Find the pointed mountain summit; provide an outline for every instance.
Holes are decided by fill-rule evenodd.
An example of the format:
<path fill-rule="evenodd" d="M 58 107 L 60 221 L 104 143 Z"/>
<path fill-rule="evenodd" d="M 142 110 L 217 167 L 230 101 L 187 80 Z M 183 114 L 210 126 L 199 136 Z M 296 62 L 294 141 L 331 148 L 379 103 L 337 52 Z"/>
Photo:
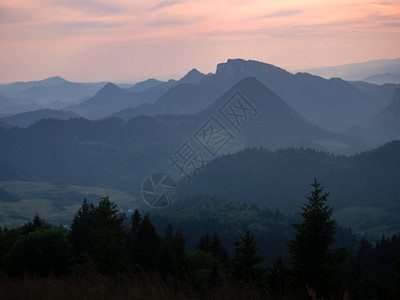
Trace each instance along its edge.
<path fill-rule="evenodd" d="M 72 106 L 67 107 L 63 110 L 69 110 L 81 115 L 87 118 L 95 119 L 104 117 L 120 110 L 128 107 L 132 107 L 138 105 L 138 99 L 135 99 L 134 94 L 131 93 L 111 83 L 107 83 L 102 89 L 97 92 L 94 96 L 83 102 Z"/>
<path fill-rule="evenodd" d="M 103 88 L 96 93 L 95 97 L 103 97 L 101 98 L 108 97 L 114 97 L 118 95 L 126 95 L 130 94 L 126 91 L 120 88 L 114 84 L 110 82 L 108 82 Z"/>
<path fill-rule="evenodd" d="M 152 78 L 151 78 L 144 81 L 138 82 L 131 88 L 129 88 L 129 91 L 134 92 L 139 92 L 144 91 L 148 89 L 153 88 L 162 84 L 165 84 L 165 82 Z"/>
<path fill-rule="evenodd" d="M 202 123 L 207 125 L 207 119 L 214 117 L 238 141 L 245 141 L 246 147 L 261 146 L 273 149 L 292 147 L 308 147 L 335 152 L 344 153 L 349 150 L 354 151 L 354 148 L 361 147 L 355 140 L 338 134 L 331 133 L 312 124 L 286 103 L 277 95 L 263 85 L 260 81 L 253 77 L 249 77 L 240 81 L 232 88 L 225 93 L 207 108 L 203 111 L 196 115 L 196 123 L 198 127 Z"/>
<path fill-rule="evenodd" d="M 198 70 L 194 68 L 190 71 L 183 77 L 178 81 L 181 83 L 193 83 L 193 84 L 197 83 L 206 76 L 206 75 L 198 71 Z"/>
<path fill-rule="evenodd" d="M 267 87 L 314 124 L 331 131 L 339 132 L 343 132 L 352 125 L 365 125 L 368 118 L 385 105 L 383 99 L 374 99 L 369 95 L 359 90 L 349 83 L 340 79 L 336 78 L 328 80 L 323 78 L 305 73 L 301 73 L 293 74 L 283 69 L 270 64 L 251 60 L 247 61 L 240 59 L 230 59 L 225 63 L 218 64 L 217 69 L 215 74 L 202 79 L 199 83 L 205 85 L 217 86 L 226 90 L 231 87 L 239 81 L 247 77 L 254 77 Z"/>

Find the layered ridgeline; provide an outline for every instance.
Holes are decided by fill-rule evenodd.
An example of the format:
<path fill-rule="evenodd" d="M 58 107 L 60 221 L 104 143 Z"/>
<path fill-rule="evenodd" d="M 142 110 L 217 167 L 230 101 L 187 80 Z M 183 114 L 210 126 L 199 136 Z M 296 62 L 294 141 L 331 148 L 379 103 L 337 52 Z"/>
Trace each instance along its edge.
<path fill-rule="evenodd" d="M 211 194 L 238 203 L 256 204 L 261 207 L 278 208 L 287 212 L 297 212 L 303 203 L 300 195 L 307 194 L 308 184 L 314 177 L 323 182 L 327 190 L 331 191 L 330 204 L 335 208 L 336 216 L 343 225 L 348 225 L 357 230 L 373 232 L 398 231 L 400 227 L 400 178 L 398 174 L 400 167 L 400 141 L 394 141 L 376 149 L 352 156 L 339 156 L 309 149 L 292 149 L 280 150 L 272 152 L 265 149 L 249 149 L 218 158 L 206 165 L 204 169 L 196 175 L 190 183 L 182 181 L 179 187 L 179 198 L 181 202 L 198 194 Z"/>
<path fill-rule="evenodd" d="M 395 59 L 385 59 L 369 61 L 361 63 L 355 63 L 337 66 L 317 68 L 305 70 L 306 72 L 327 78 L 338 77 L 348 80 L 359 81 L 363 81 L 380 84 L 393 82 L 396 83 L 400 83 L 400 58 Z"/>
<path fill-rule="evenodd" d="M 293 74 L 281 68 L 268 64 L 255 61 L 246 61 L 239 59 L 234 60 L 229 60 L 225 63 L 218 64 L 216 73 L 203 79 L 199 83 L 201 84 L 228 88 L 241 79 L 251 76 L 256 78 L 268 88 L 281 97 L 281 98 L 314 124 L 326 129 L 338 132 L 343 132 L 353 125 L 365 125 L 369 117 L 384 107 L 390 102 L 391 98 L 380 97 L 373 93 L 369 93 L 366 89 L 361 90 L 354 85 L 339 78 L 326 79 L 306 73 L 301 73 Z M 395 86 L 389 96 L 392 97 Z M 375 86 L 371 84 L 364 83 L 368 86 Z M 378 90 L 382 89 L 378 86 Z"/>
<path fill-rule="evenodd" d="M 27 127 L 43 119 L 56 119 L 65 120 L 73 118 L 77 118 L 80 116 L 73 112 L 57 110 L 47 109 L 39 109 L 41 110 L 30 111 L 13 115 L 11 116 L 0 118 L 0 121 L 7 125 L 9 127 L 15 126 L 22 127 Z"/>
<path fill-rule="evenodd" d="M 224 94 L 203 111 L 196 115 L 197 125 L 207 121 L 211 116 L 220 121 L 226 130 L 232 134 L 232 143 L 241 143 L 241 146 L 261 146 L 271 149 L 275 149 L 293 147 L 308 147 L 338 153 L 353 153 L 366 147 L 366 145 L 346 136 L 329 132 L 311 123 L 285 102 L 276 94 L 266 87 L 256 78 L 250 77 L 242 80 Z"/>
<path fill-rule="evenodd" d="M 72 111 L 86 118 L 93 119 L 98 119 L 113 115 L 127 120 L 138 115 L 182 114 L 194 114 L 204 109 L 217 98 L 241 80 L 248 77 L 254 77 L 271 90 L 313 124 L 330 131 L 343 132 L 354 126 L 365 127 L 369 118 L 384 108 L 389 104 L 398 85 L 394 84 L 379 85 L 363 82 L 348 82 L 338 78 L 326 79 L 305 73 L 293 74 L 285 70 L 266 63 L 234 59 L 218 65 L 215 74 L 204 74 L 194 69 L 179 80 L 160 81 L 155 79 L 151 79 L 138 83 L 133 86 L 100 83 L 90 84 L 81 84 L 69 82 L 59 77 L 51 78 L 39 82 L 16 83 L 8 85 L 0 85 L 0 107 L 3 113 L 15 113 L 44 108 L 62 108 L 67 111 Z"/>
<path fill-rule="evenodd" d="M 122 109 L 128 106 L 135 106 L 140 104 L 139 100 L 135 98 L 135 94 L 131 93 L 126 90 L 119 87 L 111 83 L 108 83 L 92 97 L 82 102 L 65 108 L 66 110 L 70 110 L 83 116 L 87 118 L 98 118 L 106 116 L 111 113 Z"/>
<path fill-rule="evenodd" d="M 172 80 L 165 82 L 154 79 L 150 79 L 136 84 L 132 87 L 126 88 L 121 88 L 111 83 L 107 84 L 94 96 L 78 104 L 64 108 L 73 111 L 89 119 L 98 119 L 113 115 L 121 118 L 128 119 L 139 115 L 143 115 L 176 114 L 195 113 L 207 106 L 213 100 L 220 94 L 219 89 L 215 88 L 200 86 L 196 85 L 205 75 L 195 69 L 193 69 L 178 81 Z"/>
<path fill-rule="evenodd" d="M 169 157 L 179 149 L 186 140 L 209 160 L 221 154 L 240 150 L 246 147 L 261 146 L 273 149 L 292 147 L 310 147 L 337 153 L 353 153 L 365 146 L 350 138 L 328 132 L 308 122 L 288 105 L 254 78 L 248 78 L 241 81 L 214 102 L 206 109 L 196 115 L 184 116 L 137 117 L 127 121 L 115 118 L 93 121 L 82 119 L 59 120 L 49 119 L 40 121 L 25 129 L 16 128 L 0 131 L 0 164 L 3 170 L 0 176 L 4 180 L 27 178 L 35 178 L 48 181 L 65 180 L 72 183 L 102 185 L 127 188 L 137 190 L 145 177 L 153 172 L 164 170 L 177 171 L 170 163 Z M 203 132 L 213 135 L 205 138 Z M 239 104 L 246 106 L 242 111 Z M 235 109 L 233 116 L 229 109 Z"/>
<path fill-rule="evenodd" d="M 154 103 L 142 105 L 134 108 L 128 108 L 115 114 L 126 119 L 142 114 L 151 115 L 166 113 L 176 114 L 187 113 L 194 113 L 204 108 L 213 100 L 241 80 L 248 77 L 254 77 L 315 125 L 331 131 L 342 132 L 353 126 L 365 126 L 369 118 L 387 105 L 390 101 L 394 91 L 398 85 L 389 84 L 381 86 L 364 82 L 348 82 L 338 78 L 326 79 L 306 73 L 293 74 L 283 69 L 269 64 L 256 61 L 247 61 L 239 59 L 229 60 L 225 63 L 218 64 L 215 74 L 201 75 L 196 76 L 196 80 L 185 85 L 183 79 L 175 83 L 173 87 L 159 98 Z"/>
<path fill-rule="evenodd" d="M 349 134 L 362 139 L 372 141 L 376 143 L 383 143 L 389 141 L 396 140 L 400 140 L 400 89 L 397 89 L 394 95 L 392 100 L 387 107 L 377 113 L 370 118 L 366 127 L 364 128 L 355 127 L 351 128 L 348 132 Z"/>
<path fill-rule="evenodd" d="M 106 84 L 104 83 L 81 83 L 71 82 L 60 77 L 51 77 L 46 79 L 38 81 L 20 82 L 16 82 L 9 84 L 4 84 L 0 85 L 0 108 L 3 113 L 15 113 L 24 112 L 41 108 L 48 108 L 59 109 L 66 106 L 92 96 Z"/>
<path fill-rule="evenodd" d="M 213 87 L 200 85 L 191 83 L 180 83 L 177 85 L 172 87 L 162 95 L 160 97 L 155 103 L 144 103 L 134 108 L 127 108 L 114 114 L 115 117 L 121 118 L 127 120 L 133 117 L 140 115 L 152 116 L 166 114 L 194 114 L 202 110 L 210 104 L 222 93 L 221 89 Z"/>

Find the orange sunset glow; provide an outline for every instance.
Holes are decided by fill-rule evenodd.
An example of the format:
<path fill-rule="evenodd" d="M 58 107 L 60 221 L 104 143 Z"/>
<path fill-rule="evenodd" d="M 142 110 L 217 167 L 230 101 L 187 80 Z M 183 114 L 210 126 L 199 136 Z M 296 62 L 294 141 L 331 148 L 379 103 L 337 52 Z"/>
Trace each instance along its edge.
<path fill-rule="evenodd" d="M 130 82 L 150 77 L 163 78 L 177 78 L 194 67 L 205 73 L 215 71 L 215 65 L 230 58 L 254 59 L 274 64 L 292 70 L 365 61 L 376 59 L 400 57 L 400 1 L 380 1 L 326 0 L 316 1 L 298 0 L 264 1 L 191 0 L 139 1 L 118 0 L 114 1 L 92 0 L 41 0 L 33 1 L 23 0 L 9 1 L 1 0 L 0 8 L 0 82 L 36 80 L 57 75 L 73 81 L 91 82 L 100 80 Z"/>

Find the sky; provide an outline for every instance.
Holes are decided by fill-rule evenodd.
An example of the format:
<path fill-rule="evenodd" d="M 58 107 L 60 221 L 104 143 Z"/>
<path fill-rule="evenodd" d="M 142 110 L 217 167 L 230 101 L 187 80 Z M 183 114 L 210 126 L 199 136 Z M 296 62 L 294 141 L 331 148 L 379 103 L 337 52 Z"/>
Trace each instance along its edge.
<path fill-rule="evenodd" d="M 289 70 L 307 69 L 316 67 L 337 65 L 379 59 L 400 57 L 400 1 L 308 0 L 264 0 L 260 1 L 242 0 L 51 0 L 0 0 L 0 82 L 39 80 L 52 76 L 60 76 L 70 81 L 85 82 L 110 81 L 131 83 L 148 78 L 178 78 L 194 68 L 204 73 L 215 72 L 217 64 L 232 58 L 253 59 L 273 64 Z"/>

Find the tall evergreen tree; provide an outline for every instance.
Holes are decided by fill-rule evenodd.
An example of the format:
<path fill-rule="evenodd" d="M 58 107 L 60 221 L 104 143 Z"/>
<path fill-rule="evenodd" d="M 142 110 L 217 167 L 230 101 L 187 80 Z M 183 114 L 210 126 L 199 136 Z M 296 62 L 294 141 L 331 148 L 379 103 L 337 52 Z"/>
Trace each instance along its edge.
<path fill-rule="evenodd" d="M 202 234 L 202 237 L 201 235 L 200 239 L 196 248 L 198 250 L 202 250 L 207 252 L 211 252 L 211 242 L 208 233 L 204 234 L 206 235 Z"/>
<path fill-rule="evenodd" d="M 134 233 L 136 231 L 140 224 L 142 220 L 142 216 L 139 211 L 138 209 L 135 209 L 134 213 L 131 218 L 131 232 Z"/>
<path fill-rule="evenodd" d="M 310 196 L 307 196 L 308 201 L 302 208 L 301 216 L 303 223 L 294 225 L 297 230 L 294 240 L 289 242 L 289 248 L 291 260 L 290 263 L 293 275 L 295 290 L 298 298 L 308 298 L 307 291 L 307 286 L 315 291 L 318 298 L 328 299 L 333 295 L 339 291 L 341 277 L 340 273 L 347 256 L 345 248 L 335 249 L 330 249 L 335 240 L 334 235 L 336 231 L 336 221 L 331 219 L 333 209 L 325 204 L 330 193 L 325 193 L 320 183 L 315 179 L 312 185 L 313 189 Z"/>
<path fill-rule="evenodd" d="M 234 243 L 235 249 L 235 255 L 232 262 L 233 266 L 233 273 L 236 279 L 241 280 L 248 282 L 254 282 L 261 275 L 262 271 L 257 265 L 263 261 L 263 258 L 257 254 L 256 242 L 253 235 L 251 234 L 250 230 L 246 229 L 244 235 L 240 239 L 236 239 Z"/>
<path fill-rule="evenodd" d="M 218 233 L 214 233 L 213 237 L 211 240 L 210 246 L 210 250 L 213 256 L 223 263 L 228 263 L 229 259 L 228 253 L 226 249 L 223 245 L 217 234 Z"/>
<path fill-rule="evenodd" d="M 90 231 L 92 226 L 93 220 L 93 216 L 94 206 L 92 203 L 88 203 L 86 198 L 85 198 L 81 207 L 77 213 L 74 217 L 71 227 L 70 239 L 74 250 L 78 257 L 82 257 L 83 252 L 87 251 L 90 246 L 91 242 L 91 235 Z"/>
<path fill-rule="evenodd" d="M 131 249 L 131 256 L 133 263 L 145 269 L 152 269 L 157 268 L 159 260 L 161 243 L 161 239 L 152 223 L 148 214 L 146 214 L 135 232 Z"/>
<path fill-rule="evenodd" d="M 102 198 L 97 207 L 94 208 L 93 215 L 93 222 L 90 231 L 91 240 L 90 255 L 91 260 L 96 266 L 98 271 L 103 274 L 111 275 L 123 269 L 126 262 L 125 259 L 125 245 L 126 235 L 122 225 L 122 219 L 119 215 L 117 205 L 109 200 L 109 196 Z"/>

